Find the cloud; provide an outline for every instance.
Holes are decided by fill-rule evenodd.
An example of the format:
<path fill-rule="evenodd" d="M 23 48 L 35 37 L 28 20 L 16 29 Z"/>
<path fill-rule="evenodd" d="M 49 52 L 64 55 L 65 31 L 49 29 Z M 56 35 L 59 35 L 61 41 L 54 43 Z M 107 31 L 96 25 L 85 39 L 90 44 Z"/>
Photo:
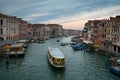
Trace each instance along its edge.
<path fill-rule="evenodd" d="M 7 13 L 11 15 L 14 15 L 12 14 L 16 15 L 20 15 L 24 13 L 24 15 L 31 14 L 29 13 L 33 14 L 33 12 L 38 12 L 37 8 L 39 7 L 39 12 L 41 7 L 42 9 L 42 6 L 46 6 L 45 5 L 50 3 L 50 1 L 46 0 L 39 0 L 41 1 L 35 0 L 14 0 L 8 1 L 10 0 L 5 0 L 1 2 L 0 0 L 0 5 L 2 5 L 0 11 L 1 12 Z"/>
<path fill-rule="evenodd" d="M 102 8 L 99 8 L 95 10 L 90 11 L 92 12 L 87 11 L 80 13 L 72 15 L 74 16 L 60 17 L 59 19 L 59 17 L 55 19 L 51 19 L 47 21 L 43 21 L 42 23 L 53 23 L 62 24 L 64 27 L 69 28 L 70 26 L 74 28 L 75 27 L 83 27 L 85 22 L 86 22 L 90 19 L 103 19 L 111 17 L 109 16 L 114 16 L 119 15 L 120 11 L 120 6 L 116 6 L 112 7 L 113 6 L 109 7 L 111 6 L 104 8 L 100 9 Z"/>
<path fill-rule="evenodd" d="M 107 18 L 111 16 L 115 16 L 120 13 L 120 5 L 119 7 L 120 1 L 116 0 L 94 0 L 96 1 L 88 0 L 60 0 L 62 1 L 54 0 L 20 0 L 2 0 L 0 3 L 1 7 L 0 12 L 10 15 L 11 15 L 23 18 L 23 19 L 29 21 L 27 22 L 34 23 L 38 22 L 40 23 L 44 23 L 48 24 L 49 23 L 54 23 L 61 24 L 65 27 L 63 28 L 77 28 L 83 27 L 85 22 L 90 19 L 96 19 Z"/>
<path fill-rule="evenodd" d="M 47 13 L 33 13 L 35 14 L 31 14 L 29 15 L 24 17 L 24 20 L 31 21 L 29 20 L 33 20 L 37 17 L 48 15 Z"/>

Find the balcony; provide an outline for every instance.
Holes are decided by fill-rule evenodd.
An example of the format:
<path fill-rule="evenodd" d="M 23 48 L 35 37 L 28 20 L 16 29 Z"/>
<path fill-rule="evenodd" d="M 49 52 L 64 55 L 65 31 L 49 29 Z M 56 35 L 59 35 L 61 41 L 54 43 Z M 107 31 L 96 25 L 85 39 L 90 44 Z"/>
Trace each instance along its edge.
<path fill-rule="evenodd" d="M 113 45 L 120 46 L 120 42 L 112 42 Z"/>
<path fill-rule="evenodd" d="M 120 33 L 118 32 L 114 32 L 111 34 L 116 35 L 118 35 L 119 37 Z"/>

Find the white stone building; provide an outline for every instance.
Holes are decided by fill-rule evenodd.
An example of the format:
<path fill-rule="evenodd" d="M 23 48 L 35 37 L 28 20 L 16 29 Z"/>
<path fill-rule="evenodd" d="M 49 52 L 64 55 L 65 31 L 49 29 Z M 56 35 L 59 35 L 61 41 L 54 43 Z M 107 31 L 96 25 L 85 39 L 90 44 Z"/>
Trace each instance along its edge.
<path fill-rule="evenodd" d="M 13 16 L 9 16 L 4 14 L 0 14 L 0 41 L 7 40 L 16 40 L 16 39 L 18 35 L 18 23 L 17 18 Z"/>

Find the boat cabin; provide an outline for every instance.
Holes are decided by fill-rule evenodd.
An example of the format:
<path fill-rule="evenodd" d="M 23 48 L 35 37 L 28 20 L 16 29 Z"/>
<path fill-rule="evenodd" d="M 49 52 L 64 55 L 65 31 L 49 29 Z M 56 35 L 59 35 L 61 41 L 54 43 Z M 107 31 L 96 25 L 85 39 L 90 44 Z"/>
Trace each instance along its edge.
<path fill-rule="evenodd" d="M 13 56 L 23 55 L 24 56 L 25 49 L 24 49 L 23 45 L 25 44 L 22 43 L 18 43 L 10 45 L 9 52 L 6 54 Z"/>
<path fill-rule="evenodd" d="M 49 61 L 51 64 L 52 65 L 55 67 L 60 67 L 58 68 L 63 67 L 65 66 L 65 58 L 62 52 L 57 48 L 48 48 L 48 57 Z"/>

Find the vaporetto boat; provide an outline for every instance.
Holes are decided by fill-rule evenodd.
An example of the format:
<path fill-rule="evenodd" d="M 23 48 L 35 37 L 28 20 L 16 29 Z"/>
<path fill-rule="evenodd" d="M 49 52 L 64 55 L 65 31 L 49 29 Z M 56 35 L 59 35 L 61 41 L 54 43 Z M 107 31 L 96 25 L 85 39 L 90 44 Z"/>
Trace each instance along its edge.
<path fill-rule="evenodd" d="M 64 68 L 65 66 L 65 58 L 62 52 L 57 48 L 50 48 L 49 46 L 48 51 L 48 55 L 47 53 L 48 59 L 51 65 L 57 68 Z"/>

